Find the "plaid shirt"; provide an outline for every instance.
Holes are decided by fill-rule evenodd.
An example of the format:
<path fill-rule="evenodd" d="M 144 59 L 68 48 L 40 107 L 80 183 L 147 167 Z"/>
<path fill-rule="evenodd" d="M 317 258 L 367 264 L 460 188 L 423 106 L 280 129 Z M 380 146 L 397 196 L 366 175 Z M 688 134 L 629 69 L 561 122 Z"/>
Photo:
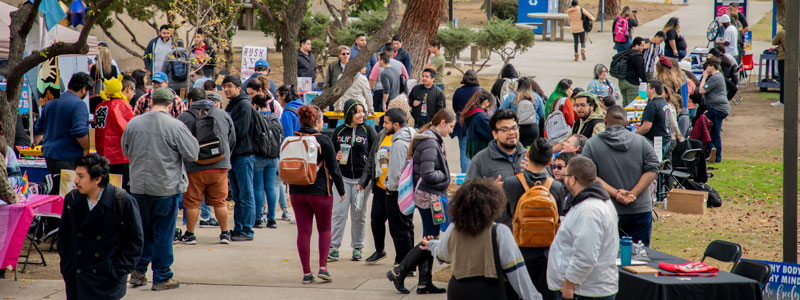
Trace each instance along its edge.
<path fill-rule="evenodd" d="M 140 97 L 135 106 L 134 110 L 134 114 L 137 116 L 150 111 L 152 106 L 152 91 Z M 176 94 L 170 114 L 175 118 L 183 112 L 187 110 L 187 105 Z"/>

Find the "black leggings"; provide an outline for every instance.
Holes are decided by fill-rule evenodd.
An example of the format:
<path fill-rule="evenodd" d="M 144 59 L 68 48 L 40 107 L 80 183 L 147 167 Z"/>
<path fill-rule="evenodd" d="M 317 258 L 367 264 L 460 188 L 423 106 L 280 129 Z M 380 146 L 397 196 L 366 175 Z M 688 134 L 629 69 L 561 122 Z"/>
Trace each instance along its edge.
<path fill-rule="evenodd" d="M 586 34 L 585 32 L 582 32 L 578 33 L 573 33 L 574 47 L 574 53 L 577 54 L 578 52 L 578 43 L 580 40 L 581 48 L 585 48 L 585 40 Z"/>

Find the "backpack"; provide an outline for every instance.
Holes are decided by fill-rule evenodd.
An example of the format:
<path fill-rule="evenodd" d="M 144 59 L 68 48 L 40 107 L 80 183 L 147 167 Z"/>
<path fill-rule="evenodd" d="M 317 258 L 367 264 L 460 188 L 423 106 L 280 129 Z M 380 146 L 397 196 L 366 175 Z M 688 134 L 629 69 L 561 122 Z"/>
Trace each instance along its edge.
<path fill-rule="evenodd" d="M 627 42 L 629 31 L 628 18 L 617 17 L 618 18 L 614 27 L 613 36 L 615 42 L 619 43 L 623 43 Z"/>
<path fill-rule="evenodd" d="M 581 8 L 581 15 L 582 25 L 585 32 L 591 32 L 593 28 L 593 21 L 590 19 L 584 14 L 583 15 L 584 10 L 585 9 Z"/>
<path fill-rule="evenodd" d="M 401 212 L 405 215 L 409 215 L 413 212 L 415 207 L 414 196 L 413 173 L 413 158 L 409 158 L 403 166 L 398 184 L 398 205 Z"/>
<path fill-rule="evenodd" d="M 555 179 L 548 177 L 544 183 L 536 182 L 532 187 L 528 185 L 523 173 L 516 175 L 526 192 L 519 199 L 516 206 L 513 221 L 513 236 L 519 247 L 549 247 L 553 241 L 560 224 L 560 222 L 556 200 L 549 190 Z"/>
<path fill-rule="evenodd" d="M 496 99 L 498 103 L 498 107 L 506 97 L 506 96 L 514 91 L 517 85 L 518 79 L 516 78 L 510 78 L 505 80 L 501 87 L 500 96 L 500 97 Z"/>
<path fill-rule="evenodd" d="M 564 105 L 566 98 L 561 98 L 558 102 L 555 109 L 551 113 L 547 118 L 545 122 L 545 131 L 548 137 L 548 141 L 552 142 L 556 142 L 561 140 L 567 137 L 571 130 L 571 127 L 567 123 L 562 111 L 561 110 Z"/>
<path fill-rule="evenodd" d="M 280 156 L 281 143 L 283 140 L 283 129 L 279 119 L 273 114 L 263 114 L 252 108 L 253 118 L 253 122 L 251 127 L 252 135 L 251 133 L 253 151 L 255 155 L 268 158 L 274 158 Z"/>
<path fill-rule="evenodd" d="M 188 111 L 191 115 L 195 117 L 195 121 L 191 129 L 191 133 L 195 136 L 199 145 L 199 151 L 198 158 L 196 162 L 199 165 L 209 165 L 220 161 L 225 158 L 225 153 L 221 142 L 223 137 L 218 136 L 219 131 L 219 126 L 216 119 L 210 115 L 208 110 L 198 110 L 196 115 L 193 111 Z"/>
<path fill-rule="evenodd" d="M 324 164 L 324 160 L 318 164 L 318 156 L 321 155 L 321 146 L 314 136 L 319 134 L 311 135 L 297 133 L 298 135 L 286 138 L 283 142 L 281 146 L 279 166 L 279 176 L 284 183 L 292 185 L 312 185 L 316 181 L 317 173 L 320 168 L 325 168 L 326 174 L 326 181 L 328 185 L 328 191 L 330 191 L 329 175 L 327 169 Z"/>
<path fill-rule="evenodd" d="M 704 191 L 708 193 L 707 203 L 706 204 L 708 208 L 714 207 L 718 207 L 722 206 L 722 201 L 721 197 L 717 191 L 712 187 L 704 183 L 700 182 L 696 182 L 690 179 L 681 180 L 681 183 L 687 190 Z"/>
<path fill-rule="evenodd" d="M 536 123 L 536 115 L 535 106 L 531 100 L 522 100 L 517 106 L 517 115 L 519 116 L 519 120 L 518 125 L 531 125 Z"/>
<path fill-rule="evenodd" d="M 619 79 L 623 79 L 627 78 L 628 73 L 631 62 L 632 52 L 635 49 L 630 49 L 625 51 L 624 51 L 617 54 L 612 57 L 612 60 L 609 66 L 609 74 L 613 77 Z"/>
<path fill-rule="evenodd" d="M 175 81 L 185 81 L 188 76 L 188 64 L 185 62 L 188 61 L 188 55 L 183 51 L 174 51 L 175 59 L 176 60 L 170 61 L 170 69 L 172 77 Z"/>

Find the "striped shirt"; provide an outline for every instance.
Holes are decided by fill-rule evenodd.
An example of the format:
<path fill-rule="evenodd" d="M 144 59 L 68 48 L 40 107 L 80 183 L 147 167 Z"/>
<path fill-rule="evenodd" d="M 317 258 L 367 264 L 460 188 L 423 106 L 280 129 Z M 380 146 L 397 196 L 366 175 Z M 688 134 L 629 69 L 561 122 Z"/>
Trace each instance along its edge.
<path fill-rule="evenodd" d="M 659 57 L 664 55 L 664 50 L 660 44 L 656 44 L 650 43 L 650 47 L 644 51 L 643 56 L 645 64 L 645 73 L 655 73 L 655 65 L 659 58 Z"/>

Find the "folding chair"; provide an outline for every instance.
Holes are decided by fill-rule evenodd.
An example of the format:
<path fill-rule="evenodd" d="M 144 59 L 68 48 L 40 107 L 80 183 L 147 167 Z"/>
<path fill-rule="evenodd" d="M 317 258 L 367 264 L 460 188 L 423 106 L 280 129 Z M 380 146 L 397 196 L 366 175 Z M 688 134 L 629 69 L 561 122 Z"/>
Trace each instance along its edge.
<path fill-rule="evenodd" d="M 710 243 L 707 247 L 701 260 L 703 263 L 707 256 L 713 258 L 716 260 L 723 262 L 732 262 L 733 266 L 731 272 L 735 269 L 742 255 L 742 246 L 738 244 L 720 240 L 715 240 Z"/>
<path fill-rule="evenodd" d="M 732 273 L 748 278 L 758 281 L 761 285 L 762 292 L 765 287 L 771 275 L 771 269 L 769 265 L 764 263 L 748 259 L 741 259 L 738 264 L 736 264 L 732 271 Z"/>
<path fill-rule="evenodd" d="M 744 86 L 746 87 L 748 82 L 750 80 L 754 66 L 753 54 L 745 54 L 742 58 L 742 67 L 741 65 L 739 76 L 740 76 L 740 83 L 744 82 Z M 745 81 L 742 81 L 741 79 L 748 79 Z"/>

